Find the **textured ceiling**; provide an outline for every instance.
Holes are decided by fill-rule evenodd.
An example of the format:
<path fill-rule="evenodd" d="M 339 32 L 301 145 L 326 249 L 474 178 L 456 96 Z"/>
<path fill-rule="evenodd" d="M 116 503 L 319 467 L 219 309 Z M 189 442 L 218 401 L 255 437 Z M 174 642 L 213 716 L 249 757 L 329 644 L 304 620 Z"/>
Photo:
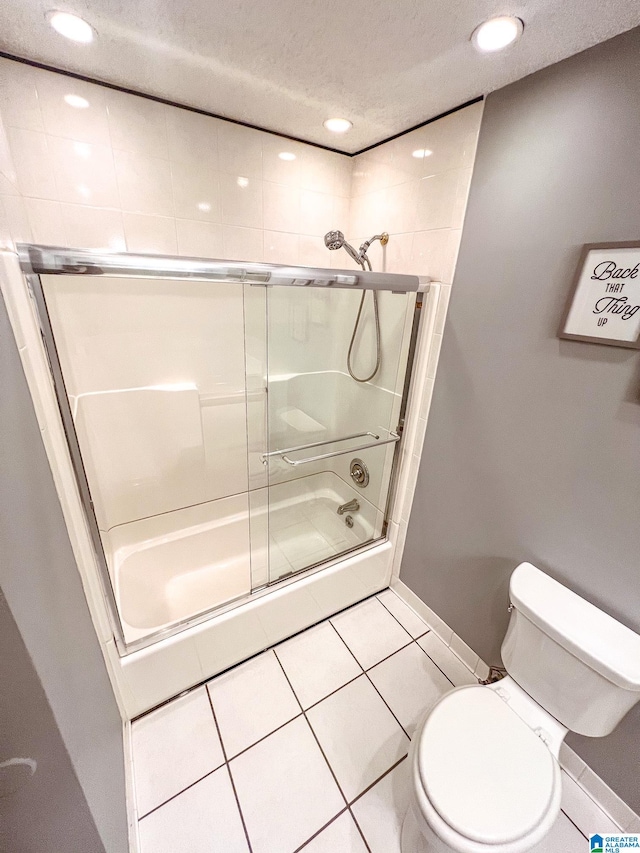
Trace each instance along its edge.
<path fill-rule="evenodd" d="M 355 0 L 73 0 L 2 0 L 0 7 L 0 50 L 311 141 L 352 153 L 640 24 L 640 0 L 393 0 L 384 4 Z M 498 13 L 521 16 L 526 26 L 521 41 L 500 55 L 480 56 L 472 47 L 468 37 L 479 22 Z M 77 45 L 56 34 L 45 21 L 45 12 L 53 7 L 75 12 L 93 24 L 99 36 L 91 45 Z M 340 138 L 323 129 L 321 121 L 333 115 L 348 117 L 355 125 L 350 133 Z"/>

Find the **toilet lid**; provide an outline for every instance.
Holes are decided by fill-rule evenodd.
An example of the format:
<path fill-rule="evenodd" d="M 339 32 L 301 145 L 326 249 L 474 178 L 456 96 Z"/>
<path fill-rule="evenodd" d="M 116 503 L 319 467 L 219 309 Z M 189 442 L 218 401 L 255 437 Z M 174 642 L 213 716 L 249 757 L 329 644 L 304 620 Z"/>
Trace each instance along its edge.
<path fill-rule="evenodd" d="M 557 780 L 556 762 L 546 745 L 492 689 L 474 686 L 455 690 L 439 701 L 425 722 L 418 747 L 419 774 L 428 799 L 441 818 L 453 829 L 466 838 L 488 844 L 496 844 L 514 841 L 532 832 L 540 823 L 549 809 Z"/>

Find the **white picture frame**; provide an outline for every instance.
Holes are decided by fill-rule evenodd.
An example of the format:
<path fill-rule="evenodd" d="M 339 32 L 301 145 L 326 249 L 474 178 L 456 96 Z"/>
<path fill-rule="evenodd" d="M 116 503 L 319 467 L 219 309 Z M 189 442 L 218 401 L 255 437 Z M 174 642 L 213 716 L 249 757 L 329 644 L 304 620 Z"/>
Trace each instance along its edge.
<path fill-rule="evenodd" d="M 560 328 L 559 337 L 566 339 L 604 344 L 622 347 L 640 349 L 640 242 L 586 244 L 583 248 L 570 295 Z"/>

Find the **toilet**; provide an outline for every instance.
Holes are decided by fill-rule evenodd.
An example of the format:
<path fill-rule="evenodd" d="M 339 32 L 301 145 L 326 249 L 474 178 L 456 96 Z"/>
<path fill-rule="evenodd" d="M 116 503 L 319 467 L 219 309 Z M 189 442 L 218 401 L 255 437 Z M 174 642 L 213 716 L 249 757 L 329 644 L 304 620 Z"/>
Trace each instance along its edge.
<path fill-rule="evenodd" d="M 446 694 L 425 715 L 415 732 L 409 757 L 411 801 L 402 826 L 402 853 L 517 853 L 532 849 L 551 829 L 560 811 L 561 777 L 558 759 L 561 744 L 568 730 L 596 738 L 610 734 L 630 708 L 640 700 L 640 636 L 530 564 L 521 563 L 510 578 L 510 623 L 501 649 L 507 676 L 494 684 L 459 687 Z"/>

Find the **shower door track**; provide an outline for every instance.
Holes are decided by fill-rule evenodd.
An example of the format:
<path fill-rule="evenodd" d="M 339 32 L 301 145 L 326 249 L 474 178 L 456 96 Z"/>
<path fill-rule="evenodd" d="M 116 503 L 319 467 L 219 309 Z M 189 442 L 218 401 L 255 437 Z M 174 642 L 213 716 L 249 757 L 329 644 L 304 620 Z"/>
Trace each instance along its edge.
<path fill-rule="evenodd" d="M 116 647 L 121 657 L 140 650 L 244 605 L 280 586 L 284 586 L 373 548 L 386 540 L 387 522 L 395 485 L 402 428 L 413 370 L 420 310 L 430 282 L 430 278 L 409 275 L 314 268 L 149 255 L 97 252 L 19 243 L 17 247 L 21 267 L 35 310 L 84 516 L 97 565 L 99 579 L 107 602 Z M 370 446 L 395 445 L 382 534 L 332 558 L 291 573 L 224 604 L 203 611 L 189 618 L 156 631 L 142 639 L 126 642 L 120 622 L 119 609 L 112 584 L 69 401 L 41 280 L 41 274 L 57 275 L 155 278 L 160 277 L 246 284 L 366 289 L 417 294 L 400 408 L 401 420 L 396 432 L 388 431 L 390 439 L 375 442 Z M 265 457 L 307 448 L 303 446 L 264 454 Z M 331 455 L 341 455 L 359 448 L 351 448 Z M 366 432 L 348 438 L 378 434 Z"/>
<path fill-rule="evenodd" d="M 28 244 L 17 244 L 22 271 L 27 274 L 74 275 L 156 278 L 154 277 L 170 277 L 174 279 L 231 282 L 245 284 L 366 290 L 406 293 L 424 291 L 428 288 L 429 278 L 404 274 L 309 267 L 156 255 L 142 255 L 127 253 L 112 253 Z"/>

